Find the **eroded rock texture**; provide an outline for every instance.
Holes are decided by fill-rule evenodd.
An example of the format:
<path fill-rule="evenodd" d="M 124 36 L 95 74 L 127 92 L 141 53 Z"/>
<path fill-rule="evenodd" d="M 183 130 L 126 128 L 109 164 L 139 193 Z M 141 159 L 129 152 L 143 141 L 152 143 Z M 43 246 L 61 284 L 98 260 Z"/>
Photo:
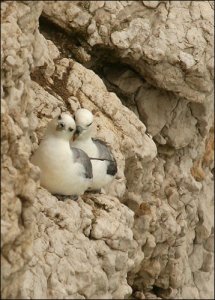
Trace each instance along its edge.
<path fill-rule="evenodd" d="M 2 140 L 2 298 L 37 299 L 120 299 L 132 297 L 140 298 L 189 299 L 213 299 L 213 242 L 214 238 L 213 203 L 213 153 L 214 149 L 213 98 L 213 1 L 55 1 L 39 2 L 31 1 L 11 2 L 2 3 L 2 41 L 1 46 L 2 88 L 1 92 Z M 90 109 L 95 115 L 95 135 L 109 144 L 117 160 L 119 170 L 116 178 L 103 195 L 87 193 L 76 202 L 67 199 L 63 202 L 39 186 L 39 170 L 29 162 L 30 155 L 37 147 L 47 122 L 61 111 L 73 112 L 81 106 Z"/>

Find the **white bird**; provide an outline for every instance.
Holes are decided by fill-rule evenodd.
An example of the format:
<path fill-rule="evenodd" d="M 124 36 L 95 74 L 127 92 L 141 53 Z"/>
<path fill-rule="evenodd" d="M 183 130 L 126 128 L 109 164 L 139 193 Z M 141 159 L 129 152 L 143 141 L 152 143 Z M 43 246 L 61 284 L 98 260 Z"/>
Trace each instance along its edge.
<path fill-rule="evenodd" d="M 68 195 L 77 198 L 77 196 L 82 195 L 89 187 L 92 183 L 92 165 L 90 159 L 84 151 L 74 148 L 70 146 L 70 141 L 76 129 L 76 125 L 72 116 L 66 113 L 62 113 L 61 115 L 49 122 L 44 136 L 38 148 L 33 155 L 31 159 L 32 163 L 41 169 L 41 175 L 40 179 L 41 185 L 53 194 Z"/>
<path fill-rule="evenodd" d="M 73 137 L 73 141 L 71 141 L 71 145 L 85 151 L 91 160 L 93 171 L 93 182 L 90 188 L 92 190 L 98 191 L 103 187 L 110 183 L 114 178 L 117 172 L 117 164 L 115 159 L 112 154 L 110 149 L 107 144 L 99 139 L 94 139 L 91 137 L 93 125 L 93 117 L 92 113 L 88 110 L 83 108 L 77 110 L 74 117 L 76 124 L 76 129 L 75 133 Z"/>

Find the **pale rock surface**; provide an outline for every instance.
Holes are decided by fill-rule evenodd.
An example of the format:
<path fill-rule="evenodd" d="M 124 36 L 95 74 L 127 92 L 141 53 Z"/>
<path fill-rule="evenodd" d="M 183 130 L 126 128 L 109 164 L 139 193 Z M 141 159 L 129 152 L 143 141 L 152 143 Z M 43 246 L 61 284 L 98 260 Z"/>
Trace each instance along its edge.
<path fill-rule="evenodd" d="M 93 54 L 99 48 L 111 50 L 116 57 L 122 62 L 129 64 L 149 82 L 154 86 L 170 91 L 174 92 L 178 95 L 192 101 L 201 103 L 205 101 L 208 95 L 213 89 L 213 8 L 210 1 L 114 1 L 88 1 L 84 3 L 80 1 L 70 2 L 60 2 L 50 1 L 45 3 L 43 15 L 50 20 L 68 31 L 74 31 L 80 33 L 80 38 L 88 44 L 88 51 Z M 73 14 L 81 15 L 82 22 L 77 21 L 77 17 Z M 71 22 L 71 12 L 73 17 Z"/>
<path fill-rule="evenodd" d="M 209 265 L 212 266 L 212 253 L 203 253 L 203 235 L 206 240 L 209 233 L 208 246 L 213 237 L 213 212 L 209 213 L 213 197 L 213 183 L 210 171 L 213 167 L 212 160 L 213 147 L 211 143 L 213 139 L 212 134 L 208 130 L 213 121 L 212 97 L 210 96 L 204 104 L 189 103 L 186 99 L 182 99 L 169 92 L 153 88 L 134 72 L 124 67 L 119 68 L 105 67 L 105 80 L 110 90 L 114 90 L 118 94 L 126 97 L 125 104 L 136 113 L 147 126 L 147 131 L 154 136 L 156 142 L 161 145 L 158 148 L 158 155 L 159 159 L 156 163 L 156 167 L 153 173 L 156 185 L 156 190 L 151 192 L 159 198 L 155 199 L 150 192 L 145 194 L 149 203 L 142 203 L 136 212 L 137 216 L 135 223 L 135 237 L 148 245 L 143 248 L 146 262 L 142 264 L 143 271 L 139 271 L 139 278 L 135 273 L 136 288 L 145 290 L 153 286 L 163 288 L 157 293 L 165 298 L 172 298 L 168 288 L 180 288 L 173 297 L 198 298 L 205 288 L 198 282 L 198 290 L 192 282 L 191 271 L 194 275 L 197 270 L 204 270 L 212 274 L 207 286 L 209 293 L 213 294 L 212 286 L 213 272 L 209 271 Z M 166 259 L 164 271 L 161 262 L 163 250 L 166 255 L 171 252 L 177 258 L 188 254 L 187 259 L 179 260 L 179 264 L 168 264 Z M 156 213 L 151 209 L 154 201 L 164 219 L 154 220 Z M 205 215 L 203 225 L 198 224 L 198 210 L 204 207 Z M 129 198 L 128 205 L 133 209 L 137 208 L 138 198 Z M 167 217 L 172 230 L 165 234 L 163 223 Z M 201 201 L 201 195 L 205 190 L 208 203 Z M 163 226 L 157 230 L 153 228 L 155 222 Z M 162 214 L 165 205 L 163 200 L 165 196 L 168 205 Z M 201 182 L 207 180 L 206 186 L 211 185 L 207 188 Z M 177 212 L 175 216 L 171 217 L 173 210 Z M 197 194 L 199 203 L 194 201 Z M 168 273 L 173 273 L 175 277 L 170 277 Z M 153 225 L 151 231 L 150 228 L 150 219 Z M 138 110 L 133 109 L 136 102 Z M 175 152 L 176 148 L 184 150 Z M 197 244 L 192 245 L 195 238 Z M 154 233 L 148 235 L 148 230 Z M 159 256 L 156 261 L 154 266 L 154 259 Z M 185 266 L 180 270 L 179 265 Z M 186 214 L 182 213 L 185 207 Z M 143 236 L 144 229 L 147 235 Z M 177 235 L 180 244 L 178 246 Z M 169 241 L 172 247 L 168 247 Z M 165 170 L 162 168 L 165 163 Z M 146 259 L 151 258 L 147 263 Z M 176 227 L 176 232 L 172 231 Z M 177 222 L 173 223 L 176 218 Z"/>
<path fill-rule="evenodd" d="M 29 137 L 30 131 L 36 129 L 36 124 L 31 122 L 32 114 L 32 99 L 33 93 L 30 87 L 30 72 L 34 67 L 43 65 L 46 61 L 46 41 L 39 32 L 38 27 L 38 19 L 42 11 L 43 3 L 39 2 L 30 1 L 28 5 L 20 2 L 13 1 L 1 3 L 1 66 L 2 70 L 1 85 L 1 150 L 2 168 L 1 197 L 1 266 L 2 274 L 1 278 L 2 298 L 12 298 L 12 291 L 11 287 L 15 288 L 26 265 L 32 255 L 32 246 L 35 223 L 33 205 L 37 191 L 39 174 L 35 168 L 30 164 L 29 159 L 31 152 L 31 143 Z"/>
<path fill-rule="evenodd" d="M 126 295 L 131 293 L 131 288 L 127 283 L 126 279 L 127 273 L 134 264 L 134 254 L 137 250 L 138 246 L 137 242 L 133 239 L 132 227 L 133 223 L 133 212 L 119 202 L 116 198 L 103 195 L 100 196 L 88 195 L 82 201 L 81 197 L 77 202 L 68 199 L 63 202 L 50 195 L 46 190 L 40 189 L 35 200 L 35 207 L 39 213 L 36 215 L 36 228 L 34 234 L 33 256 L 27 267 L 20 283 L 21 296 L 23 300 L 27 298 L 36 299 L 109 299 L 115 298 L 120 299 Z M 112 226 L 107 226 L 108 222 Z"/>
<path fill-rule="evenodd" d="M 5 2 L 2 6 L 2 56 L 1 65 L 3 70 L 2 87 L 2 238 L 2 298 L 35 299 L 117 299 L 121 298 L 158 299 L 213 299 L 213 242 L 214 232 L 213 209 L 213 152 L 214 146 L 212 92 L 213 67 L 212 38 L 212 11 L 211 2 L 153 1 L 104 1 L 44 2 L 25 1 L 21 2 Z M 119 170 L 116 178 L 103 195 L 87 193 L 76 202 L 69 199 L 62 202 L 39 186 L 39 170 L 30 164 L 29 157 L 38 146 L 48 121 L 62 111 L 74 112 L 79 107 L 89 108 L 95 115 L 95 136 L 108 142 L 116 158 Z M 62 55 L 51 41 L 41 35 L 38 29 L 38 19 L 43 9 L 44 17 L 62 27 L 65 31 L 78 35 L 82 44 L 73 50 L 80 55 L 83 64 Z M 91 63 L 94 70 L 96 65 L 104 64 L 102 78 L 83 66 Z M 109 60 L 117 66 L 111 68 Z M 106 50 L 109 54 L 105 63 Z M 70 39 L 63 43 L 72 43 Z M 98 46 L 102 48 L 98 53 Z"/>

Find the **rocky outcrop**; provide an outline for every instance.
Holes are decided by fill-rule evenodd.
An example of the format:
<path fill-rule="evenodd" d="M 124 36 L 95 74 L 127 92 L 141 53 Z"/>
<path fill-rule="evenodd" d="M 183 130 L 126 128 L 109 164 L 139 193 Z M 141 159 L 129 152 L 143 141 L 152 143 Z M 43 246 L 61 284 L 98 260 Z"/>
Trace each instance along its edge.
<path fill-rule="evenodd" d="M 59 201 L 44 190 L 40 190 L 37 195 L 35 205 L 38 212 L 36 219 L 36 228 L 34 235 L 33 258 L 28 264 L 28 268 L 22 277 L 22 283 L 20 287 L 22 299 L 30 298 L 31 299 L 88 299 L 92 298 L 96 299 L 123 298 L 131 293 L 131 288 L 128 284 L 126 278 L 127 273 L 134 264 L 134 253 L 136 253 L 138 246 L 137 242 L 133 239 L 132 227 L 133 223 L 133 212 L 123 205 L 115 198 L 108 196 L 87 196 L 77 202 L 68 199 L 63 202 Z"/>
<path fill-rule="evenodd" d="M 212 52 L 213 42 L 213 35 L 212 31 L 213 21 L 213 4 L 210 0 L 203 3 L 192 1 L 179 1 L 175 2 L 169 1 L 99 1 L 75 2 L 71 3 L 67 2 L 58 3 L 53 1 L 49 1 L 45 5 L 43 13 L 46 17 L 66 30 L 80 35 L 79 40 L 84 40 L 88 46 L 87 50 L 92 52 L 104 47 L 112 51 L 115 56 L 132 67 L 152 85 L 173 92 L 178 95 L 192 101 L 202 103 L 211 92 L 213 88 L 212 74 L 213 70 L 213 56 Z"/>
<path fill-rule="evenodd" d="M 32 2 L 27 5 L 17 2 L 6 2 L 1 5 L 2 22 L 1 64 L 2 71 L 1 108 L 2 127 L 1 134 L 2 176 L 1 219 L 2 241 L 1 247 L 2 253 L 2 298 L 10 298 L 12 294 L 12 286 L 15 288 L 20 279 L 20 275 L 24 270 L 31 256 L 32 252 L 33 233 L 35 224 L 33 207 L 33 203 L 37 192 L 39 175 L 33 166 L 29 163 L 29 159 L 31 152 L 31 144 L 29 136 L 30 131 L 35 129 L 35 124 L 31 121 L 32 113 L 32 93 L 30 75 L 30 71 L 36 66 L 43 65 L 45 60 L 45 54 L 41 51 L 44 47 L 45 40 L 38 30 L 38 19 L 42 11 L 43 4 Z"/>
<path fill-rule="evenodd" d="M 176 1 L 97 1 L 53 2 L 15 1 L 2 3 L 2 54 L 1 65 L 3 70 L 2 85 L 2 222 L 2 298 L 37 299 L 118 299 L 129 298 L 131 294 L 137 298 L 192 299 L 213 299 L 213 174 L 213 110 L 212 106 L 213 74 L 212 2 Z M 111 147 L 118 164 L 118 176 L 102 195 L 87 193 L 76 202 L 69 199 L 61 201 L 39 186 L 39 170 L 29 162 L 30 155 L 37 147 L 48 121 L 62 111 L 74 112 L 79 107 L 89 108 L 95 115 L 95 136 L 105 140 Z M 42 17 L 39 29 L 39 18 L 42 12 Z"/>

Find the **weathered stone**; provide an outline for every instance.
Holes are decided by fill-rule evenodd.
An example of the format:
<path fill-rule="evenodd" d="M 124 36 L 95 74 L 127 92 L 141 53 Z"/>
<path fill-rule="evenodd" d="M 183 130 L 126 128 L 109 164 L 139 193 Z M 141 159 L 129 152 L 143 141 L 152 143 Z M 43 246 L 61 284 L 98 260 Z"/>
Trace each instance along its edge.
<path fill-rule="evenodd" d="M 39 2 L 23 1 L 19 2 L 5 2 L 2 6 L 2 85 L 1 89 L 2 143 L 2 294 L 4 298 L 71 299 L 114 299 L 131 298 L 132 290 L 140 298 L 212 298 L 213 281 L 213 155 L 214 147 L 212 91 L 213 86 L 212 19 L 212 2 L 131 1 Z M 85 194 L 75 202 L 68 198 L 62 202 L 39 186 L 39 169 L 30 164 L 29 157 L 38 146 L 48 121 L 63 111 L 75 112 L 80 106 L 90 109 L 95 117 L 94 135 L 109 143 L 118 165 L 118 173 L 113 183 L 104 189 L 104 194 Z M 45 36 L 38 31 L 38 20 L 44 6 L 40 28 Z M 47 26 L 42 26 L 45 20 Z"/>

